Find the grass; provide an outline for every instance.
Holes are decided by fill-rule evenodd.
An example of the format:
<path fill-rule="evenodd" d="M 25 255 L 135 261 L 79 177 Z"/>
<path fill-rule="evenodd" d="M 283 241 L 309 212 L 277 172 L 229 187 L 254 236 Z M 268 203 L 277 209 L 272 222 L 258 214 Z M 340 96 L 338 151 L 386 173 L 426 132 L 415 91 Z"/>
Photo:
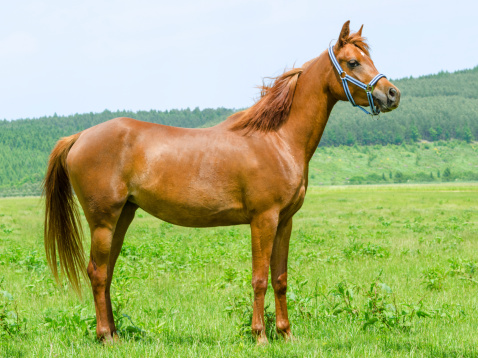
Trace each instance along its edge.
<path fill-rule="evenodd" d="M 204 229 L 190 229 L 172 226 L 139 211 L 127 235 L 113 280 L 113 304 L 122 337 L 120 344 L 103 346 L 95 341 L 94 323 L 94 307 L 88 285 L 84 285 L 82 301 L 75 296 L 67 284 L 57 286 L 45 264 L 42 239 L 42 206 L 39 198 L 9 198 L 0 200 L 0 357 L 130 357 L 134 356 L 215 357 L 229 356 L 268 357 L 478 357 L 478 286 L 477 271 L 478 185 L 449 183 L 438 185 L 341 186 L 310 188 L 303 209 L 295 216 L 289 260 L 289 310 L 295 342 L 287 343 L 275 338 L 271 324 L 269 347 L 255 347 L 248 330 L 251 308 L 250 238 L 247 226 Z M 266 317 L 269 322 L 274 320 L 273 291 L 268 288 Z"/>

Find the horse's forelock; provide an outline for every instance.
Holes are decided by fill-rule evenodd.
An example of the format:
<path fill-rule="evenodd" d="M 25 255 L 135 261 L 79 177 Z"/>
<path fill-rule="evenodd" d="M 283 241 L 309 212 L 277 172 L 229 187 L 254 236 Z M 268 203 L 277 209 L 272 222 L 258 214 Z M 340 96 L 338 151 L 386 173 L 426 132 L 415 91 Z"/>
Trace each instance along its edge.
<path fill-rule="evenodd" d="M 364 52 L 368 56 L 370 56 L 370 48 L 366 41 L 366 38 L 362 36 L 358 33 L 354 33 L 349 35 L 349 36 L 345 41 L 350 44 L 354 45 Z"/>

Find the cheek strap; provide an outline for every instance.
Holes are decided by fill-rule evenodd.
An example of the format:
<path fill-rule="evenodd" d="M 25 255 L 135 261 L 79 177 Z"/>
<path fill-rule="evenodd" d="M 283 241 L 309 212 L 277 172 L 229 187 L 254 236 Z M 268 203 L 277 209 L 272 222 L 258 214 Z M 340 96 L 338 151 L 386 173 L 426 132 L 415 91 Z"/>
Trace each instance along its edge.
<path fill-rule="evenodd" d="M 352 105 L 359 108 L 367 114 L 372 115 L 377 115 L 380 113 L 380 109 L 375 107 L 374 105 L 372 93 L 375 85 L 381 78 L 386 78 L 386 76 L 382 74 L 378 74 L 367 84 L 363 83 L 357 79 L 348 75 L 340 66 L 334 54 L 333 50 L 333 46 L 330 46 L 328 50 L 329 56 L 341 79 L 344 90 L 347 98 Z M 367 97 L 369 104 L 371 113 L 364 108 L 356 104 L 352 96 L 347 82 L 350 82 L 361 88 L 366 91 Z"/>

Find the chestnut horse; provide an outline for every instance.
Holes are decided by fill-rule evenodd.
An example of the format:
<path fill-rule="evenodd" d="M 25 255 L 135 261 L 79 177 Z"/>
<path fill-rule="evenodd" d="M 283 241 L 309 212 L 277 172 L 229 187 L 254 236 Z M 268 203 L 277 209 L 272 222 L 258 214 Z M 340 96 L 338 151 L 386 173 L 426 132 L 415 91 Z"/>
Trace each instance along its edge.
<path fill-rule="evenodd" d="M 347 100 L 341 78 L 325 50 L 320 56 L 277 77 L 271 86 L 263 86 L 261 98 L 250 108 L 234 114 L 214 127 L 202 129 L 185 129 L 143 122 L 128 118 L 116 118 L 60 140 L 51 153 L 44 185 L 46 200 L 45 229 L 45 246 L 48 263 L 58 280 L 57 257 L 58 252 L 61 271 L 67 276 L 75 290 L 79 290 L 81 274 L 87 274 L 91 282 L 96 311 L 98 339 L 106 340 L 115 339 L 116 333 L 110 298 L 110 287 L 116 262 L 127 230 L 138 207 L 168 223 L 190 227 L 206 227 L 247 224 L 251 226 L 253 307 L 252 330 L 259 343 L 265 343 L 264 298 L 267 289 L 269 268 L 275 296 L 276 328 L 287 340 L 291 335 L 286 300 L 288 250 L 293 216 L 302 206 L 308 183 L 308 164 L 318 145 L 331 111 L 338 100 Z M 367 84 L 378 74 L 360 30 L 352 35 L 346 22 L 332 51 L 340 66 L 350 76 Z M 398 107 L 400 92 L 385 78 L 380 78 L 373 90 L 373 104 L 384 113 Z M 75 193 L 83 210 L 91 231 L 91 248 L 89 264 L 85 267 L 78 208 L 73 193 Z M 350 93 L 357 105 L 368 105 L 366 91 L 355 85 L 350 85 Z"/>

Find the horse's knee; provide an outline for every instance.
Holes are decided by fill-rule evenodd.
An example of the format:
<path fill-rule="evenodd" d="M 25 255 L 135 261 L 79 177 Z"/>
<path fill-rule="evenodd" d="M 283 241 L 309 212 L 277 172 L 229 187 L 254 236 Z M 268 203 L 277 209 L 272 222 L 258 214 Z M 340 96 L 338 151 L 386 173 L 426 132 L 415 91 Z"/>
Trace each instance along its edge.
<path fill-rule="evenodd" d="M 274 291 L 277 295 L 285 295 L 287 290 L 287 273 L 283 273 L 272 282 L 272 284 Z"/>
<path fill-rule="evenodd" d="M 268 281 L 267 278 L 261 278 L 253 277 L 252 282 L 252 286 L 255 294 L 265 294 L 267 290 Z"/>

